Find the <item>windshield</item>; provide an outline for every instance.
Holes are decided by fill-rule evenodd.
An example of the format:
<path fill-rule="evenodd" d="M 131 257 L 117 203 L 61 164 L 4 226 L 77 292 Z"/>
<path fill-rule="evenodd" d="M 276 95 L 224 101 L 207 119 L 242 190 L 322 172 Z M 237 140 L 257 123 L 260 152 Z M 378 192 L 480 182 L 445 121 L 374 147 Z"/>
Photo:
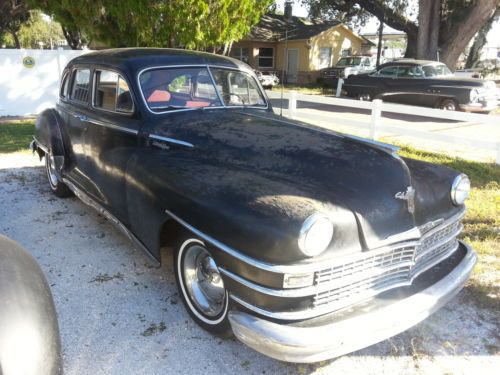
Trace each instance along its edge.
<path fill-rule="evenodd" d="M 339 60 L 336 65 L 339 66 L 355 66 L 360 65 L 361 61 L 361 57 L 344 57 Z"/>
<path fill-rule="evenodd" d="M 430 65 L 422 66 L 422 69 L 426 77 L 450 76 L 453 75 L 451 71 L 449 69 L 445 64 L 434 64 Z"/>
<path fill-rule="evenodd" d="M 227 106 L 266 106 L 265 100 L 257 84 L 251 75 L 241 71 L 218 68 L 211 71 L 216 83 L 215 87 L 207 67 L 181 67 L 179 68 L 161 68 L 148 70 L 140 74 L 139 80 L 143 96 L 151 111 L 158 113 L 179 109 L 188 109 Z"/>

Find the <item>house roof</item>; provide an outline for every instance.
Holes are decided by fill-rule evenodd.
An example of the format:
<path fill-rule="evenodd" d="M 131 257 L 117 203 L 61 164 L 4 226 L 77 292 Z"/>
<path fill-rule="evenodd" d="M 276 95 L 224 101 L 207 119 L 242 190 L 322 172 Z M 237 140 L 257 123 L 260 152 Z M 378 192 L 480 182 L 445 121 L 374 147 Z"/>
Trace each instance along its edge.
<path fill-rule="evenodd" d="M 333 27 L 340 25 L 340 22 L 336 21 L 314 20 L 293 16 L 288 21 L 284 15 L 270 14 L 264 14 L 257 25 L 252 28 L 250 32 L 245 38 L 250 40 L 269 41 L 296 40 L 308 39 L 325 31 Z"/>

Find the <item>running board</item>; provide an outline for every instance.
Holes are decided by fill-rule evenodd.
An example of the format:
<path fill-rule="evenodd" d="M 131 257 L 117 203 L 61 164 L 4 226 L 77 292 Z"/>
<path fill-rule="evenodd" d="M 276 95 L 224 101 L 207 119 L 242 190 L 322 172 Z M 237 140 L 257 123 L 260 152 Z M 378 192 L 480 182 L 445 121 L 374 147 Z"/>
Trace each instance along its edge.
<path fill-rule="evenodd" d="M 154 262 L 157 267 L 161 267 L 161 264 L 133 233 L 118 219 L 93 199 L 87 194 L 77 187 L 74 183 L 67 179 L 63 177 L 63 181 L 74 194 L 85 204 L 93 208 L 105 217 L 126 235 L 133 244 L 134 245 L 146 253 Z"/>

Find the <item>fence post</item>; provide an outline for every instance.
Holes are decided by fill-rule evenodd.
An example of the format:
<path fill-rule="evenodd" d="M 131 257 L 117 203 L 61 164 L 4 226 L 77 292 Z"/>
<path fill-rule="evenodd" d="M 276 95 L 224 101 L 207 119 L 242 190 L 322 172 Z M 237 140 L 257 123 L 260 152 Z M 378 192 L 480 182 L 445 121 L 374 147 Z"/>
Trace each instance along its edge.
<path fill-rule="evenodd" d="M 293 90 L 290 94 L 289 101 L 289 107 L 288 105 L 289 113 L 289 117 L 293 119 L 295 117 L 297 109 L 297 93 L 294 91 Z"/>
<path fill-rule="evenodd" d="M 381 116 L 382 100 L 379 99 L 375 99 L 372 101 L 373 105 L 371 113 L 370 132 L 370 139 L 375 140 L 376 140 L 377 136 L 377 130 L 380 125 L 381 120 Z"/>
<path fill-rule="evenodd" d="M 500 138 L 497 143 L 497 149 L 496 164 L 500 165 Z"/>
<path fill-rule="evenodd" d="M 336 91 L 336 97 L 340 97 L 342 89 L 342 88 L 344 81 L 341 77 L 340 79 L 339 77 Z"/>

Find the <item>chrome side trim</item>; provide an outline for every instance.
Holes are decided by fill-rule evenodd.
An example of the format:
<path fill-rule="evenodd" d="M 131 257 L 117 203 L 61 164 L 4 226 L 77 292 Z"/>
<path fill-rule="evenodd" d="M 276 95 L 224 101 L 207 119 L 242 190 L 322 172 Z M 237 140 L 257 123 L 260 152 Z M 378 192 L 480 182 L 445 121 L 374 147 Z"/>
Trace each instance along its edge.
<path fill-rule="evenodd" d="M 135 135 L 139 135 L 139 131 L 137 130 L 122 127 L 109 123 L 100 121 L 95 119 L 89 118 L 87 118 L 87 122 L 100 126 L 128 133 Z"/>
<path fill-rule="evenodd" d="M 322 283 L 315 285 L 302 288 L 288 289 L 275 289 L 269 288 L 256 284 L 221 267 L 218 268 L 224 275 L 245 286 L 260 293 L 275 297 L 288 298 L 313 297 L 315 294 L 325 292 L 346 283 L 345 280 L 336 281 L 331 283 Z M 459 248 L 458 244 L 449 250 L 422 267 L 412 273 L 410 268 L 411 277 L 403 282 L 396 284 L 392 284 L 386 289 L 380 289 L 374 290 L 376 295 L 386 290 L 402 286 L 411 285 L 418 276 L 431 268 L 453 254 Z M 414 260 L 410 262 L 399 263 L 389 267 L 385 268 L 379 271 L 380 273 L 403 267 L 416 265 Z M 315 316 L 326 312 L 330 312 L 338 308 L 326 308 L 320 313 L 320 308 L 314 308 Z M 301 319 L 306 317 L 300 315 L 301 311 L 291 313 L 300 316 L 295 319 Z M 255 312 L 258 307 L 254 306 L 249 308 Z M 373 272 L 370 276 L 376 276 L 377 272 Z M 357 280 L 349 280 L 349 282 L 354 282 Z M 362 274 L 363 278 L 366 277 L 366 274 Z M 273 314 L 267 316 L 275 317 Z"/>
<path fill-rule="evenodd" d="M 229 311 L 229 319 L 233 332 L 238 339 L 252 348 L 263 354 L 282 361 L 307 363 L 316 362 L 340 356 L 371 345 L 400 333 L 420 322 L 446 304 L 461 290 L 468 279 L 477 261 L 477 254 L 467 245 L 463 244 L 467 252 L 464 258 L 450 273 L 434 284 L 418 293 L 396 301 L 375 305 L 357 314 L 350 314 L 343 317 L 335 316 L 318 326 L 297 326 L 275 323 L 242 311 L 235 310 Z"/>
<path fill-rule="evenodd" d="M 166 142 L 180 145 L 192 148 L 194 148 L 194 145 L 188 142 L 182 141 L 183 140 L 178 140 L 173 138 L 165 137 L 153 134 L 150 134 L 149 137 L 150 138 L 155 140 L 162 141 Z"/>
<path fill-rule="evenodd" d="M 63 181 L 74 194 L 85 204 L 95 209 L 104 216 L 127 236 L 131 240 L 134 245 L 138 247 L 146 253 L 156 265 L 159 265 L 159 261 L 151 253 L 133 233 L 126 228 L 126 226 L 121 223 L 122 222 L 104 208 L 87 194 L 82 190 L 78 188 L 75 184 L 66 178 L 63 177 Z"/>
<path fill-rule="evenodd" d="M 257 260 L 244 254 L 239 251 L 228 246 L 197 229 L 166 208 L 165 213 L 184 227 L 209 243 L 237 259 L 253 267 L 269 272 L 287 274 L 301 274 L 309 272 L 315 272 L 327 267 L 331 267 L 332 262 L 345 261 L 341 258 L 334 259 L 326 259 L 321 261 L 302 264 L 285 265 L 273 264 Z M 465 209 L 457 214 L 449 218 L 431 231 L 425 234 L 431 234 L 435 231 L 439 230 L 439 228 L 457 220 L 465 214 Z M 421 234 L 417 227 L 404 233 L 414 236 L 418 235 L 418 237 L 413 237 L 413 240 L 403 246 L 412 245 L 417 245 Z M 378 252 L 383 252 L 392 247 L 400 247 L 404 245 L 400 243 L 392 246 L 385 246 L 371 250 L 369 254 L 375 254 Z M 402 241 L 399 235 L 389 237 L 393 239 L 397 238 Z M 345 257 L 352 257 L 351 254 Z M 410 241 L 410 238 L 405 239 Z"/>

